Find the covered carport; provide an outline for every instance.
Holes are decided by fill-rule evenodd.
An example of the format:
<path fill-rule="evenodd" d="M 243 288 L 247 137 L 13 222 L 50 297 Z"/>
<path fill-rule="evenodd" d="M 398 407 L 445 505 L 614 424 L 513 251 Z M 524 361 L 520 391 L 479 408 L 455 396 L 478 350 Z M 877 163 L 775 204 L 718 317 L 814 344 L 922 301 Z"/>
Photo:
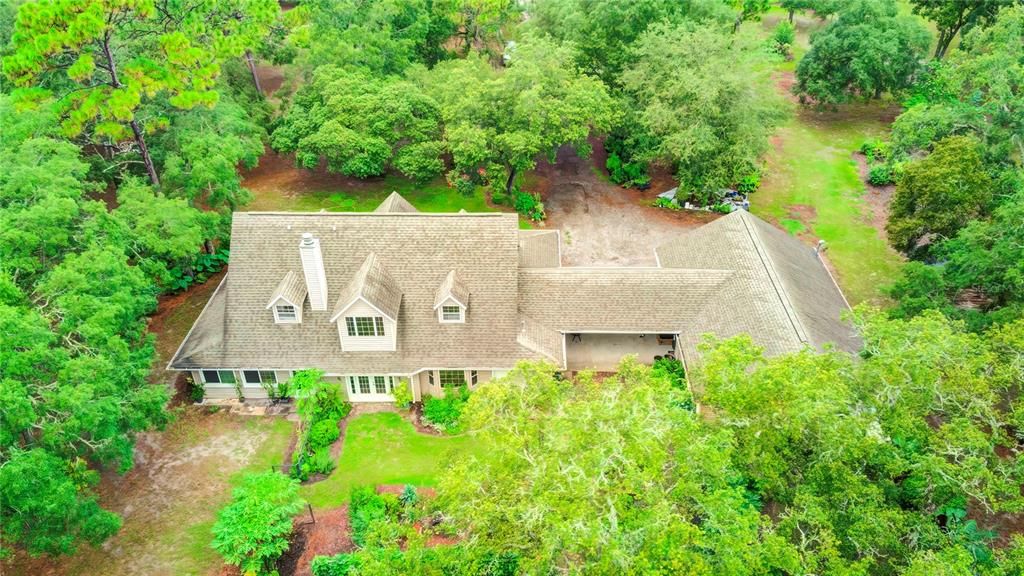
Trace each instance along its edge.
<path fill-rule="evenodd" d="M 565 334 L 566 369 L 570 371 L 591 370 L 602 372 L 613 372 L 623 357 L 634 354 L 641 363 L 651 364 L 660 356 L 676 356 L 676 335 L 668 333 L 635 333 L 576 332 Z"/>

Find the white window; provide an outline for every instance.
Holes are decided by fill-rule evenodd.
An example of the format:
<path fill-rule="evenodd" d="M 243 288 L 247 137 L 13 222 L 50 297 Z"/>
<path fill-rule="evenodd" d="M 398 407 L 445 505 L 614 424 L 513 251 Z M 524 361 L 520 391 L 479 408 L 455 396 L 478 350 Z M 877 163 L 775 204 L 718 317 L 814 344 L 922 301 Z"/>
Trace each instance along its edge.
<path fill-rule="evenodd" d="M 427 373 L 428 377 L 428 385 L 432 388 L 435 384 L 434 370 L 429 370 Z"/>
<path fill-rule="evenodd" d="M 202 370 L 202 376 L 204 383 L 216 385 L 234 385 L 237 381 L 235 372 L 231 370 Z"/>
<path fill-rule="evenodd" d="M 478 382 L 478 371 L 476 370 L 471 370 L 470 373 L 470 382 L 471 386 L 476 386 Z"/>
<path fill-rule="evenodd" d="M 462 308 L 457 305 L 445 305 L 441 307 L 441 320 L 444 322 L 463 322 Z"/>
<path fill-rule="evenodd" d="M 466 384 L 465 377 L 465 372 L 462 370 L 439 370 L 439 379 L 442 387 L 452 387 L 463 386 Z"/>
<path fill-rule="evenodd" d="M 348 336 L 385 336 L 383 317 L 378 316 L 376 317 L 345 317 Z"/>
<path fill-rule="evenodd" d="M 279 304 L 274 307 L 275 317 L 275 321 L 278 323 L 298 323 L 298 313 L 296 307 L 290 304 Z"/>
<path fill-rule="evenodd" d="M 274 371 L 256 370 L 242 370 L 243 380 L 246 384 L 260 385 L 265 384 L 277 384 L 276 374 Z"/>

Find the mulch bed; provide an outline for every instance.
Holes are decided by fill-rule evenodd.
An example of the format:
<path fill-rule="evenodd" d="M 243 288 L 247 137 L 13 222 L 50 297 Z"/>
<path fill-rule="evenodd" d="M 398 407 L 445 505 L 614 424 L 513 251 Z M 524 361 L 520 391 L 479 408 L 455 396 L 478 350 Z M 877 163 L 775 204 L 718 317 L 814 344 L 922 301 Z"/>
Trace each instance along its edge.
<path fill-rule="evenodd" d="M 426 424 L 423 415 L 423 407 L 422 403 L 414 403 L 411 411 L 400 412 L 406 420 L 410 422 L 419 433 L 430 435 L 439 436 L 445 435 L 442 432 L 433 427 Z"/>
<path fill-rule="evenodd" d="M 331 457 L 336 463 L 339 459 L 342 451 L 348 423 L 351 413 L 339 421 L 339 437 L 330 447 Z M 282 470 L 290 470 L 294 453 L 297 448 L 298 436 L 297 432 L 293 434 L 292 441 L 287 452 L 283 463 Z M 317 473 L 309 476 L 307 480 L 301 483 L 305 485 L 313 484 L 329 477 L 328 475 Z"/>
<path fill-rule="evenodd" d="M 302 514 L 295 520 L 291 546 L 278 561 L 278 571 L 281 576 L 311 576 L 311 561 L 317 556 L 331 556 L 355 550 L 355 546 L 351 539 L 351 531 L 349 521 L 348 505 L 343 505 L 337 508 L 315 513 L 315 523 L 310 520 L 308 513 Z"/>

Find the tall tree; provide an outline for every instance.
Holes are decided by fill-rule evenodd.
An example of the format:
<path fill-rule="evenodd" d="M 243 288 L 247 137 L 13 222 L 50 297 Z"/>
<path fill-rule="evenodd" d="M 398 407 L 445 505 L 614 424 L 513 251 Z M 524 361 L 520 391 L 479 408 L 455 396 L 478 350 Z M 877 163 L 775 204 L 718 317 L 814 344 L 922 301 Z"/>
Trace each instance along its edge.
<path fill-rule="evenodd" d="M 911 162 L 899 179 L 891 204 L 889 221 L 886 227 L 891 245 L 904 253 L 919 256 L 928 255 L 929 249 L 921 247 L 953 236 L 970 221 L 986 213 L 991 209 L 993 183 L 983 164 L 977 140 L 967 136 L 958 136 L 945 139 L 937 143 L 931 153 L 922 160 Z"/>
<path fill-rule="evenodd" d="M 785 116 L 784 102 L 775 93 L 763 66 L 765 55 L 759 40 L 747 35 L 734 36 L 705 27 L 658 25 L 642 36 L 635 49 L 637 63 L 622 75 L 623 86 L 639 111 L 640 127 L 626 127 L 628 131 L 651 135 L 650 149 L 635 151 L 634 155 L 670 166 L 674 170 L 683 190 L 703 202 L 710 200 L 716 191 L 734 185 L 742 178 L 756 172 L 760 157 L 767 149 L 772 128 Z"/>
<path fill-rule="evenodd" d="M 856 97 L 866 99 L 879 98 L 886 92 L 898 95 L 907 90 L 918 76 L 930 42 L 929 33 L 916 18 L 900 15 L 894 0 L 855 0 L 841 10 L 837 19 L 812 37 L 811 48 L 798 64 L 795 91 L 803 100 L 810 99 L 819 105 L 833 105 L 846 102 Z"/>
<path fill-rule="evenodd" d="M 69 3 L 56 0 L 39 0 L 21 4 L 12 43 L 15 49 L 4 61 L 4 71 L 15 85 L 26 89 L 26 97 L 38 98 L 40 94 L 55 94 L 66 134 L 73 136 L 86 132 L 96 144 L 132 139 L 153 185 L 161 183 L 144 135 L 162 124 L 156 118 L 148 126 L 137 116 L 141 105 L 159 94 L 166 94 L 171 105 L 186 109 L 201 105 L 212 106 L 218 98 L 214 86 L 222 57 L 240 56 L 278 10 L 273 0 L 195 0 L 183 3 L 152 0 L 86 0 L 80 3 Z"/>
<path fill-rule="evenodd" d="M 553 155 L 561 145 L 570 144 L 585 155 L 590 149 L 587 140 L 592 128 L 602 132 L 610 127 L 614 114 L 611 98 L 600 81 L 580 73 L 573 64 L 571 50 L 538 37 L 521 42 L 511 54 L 508 69 L 496 70 L 480 57 L 440 63 L 431 71 L 420 71 L 412 75 L 412 80 L 422 85 L 425 93 L 439 104 L 444 123 L 445 139 L 455 167 L 452 179 L 479 174 L 482 169 L 488 181 L 510 192 L 519 174 L 533 167 L 539 154 Z"/>
<path fill-rule="evenodd" d="M 642 574 L 675 572 L 744 575 L 794 571 L 796 552 L 767 527 L 750 501 L 741 477 L 731 466 L 732 445 L 729 435 L 703 427 L 699 416 L 675 403 L 671 386 L 631 358 L 622 362 L 616 375 L 599 382 L 587 373 L 568 383 L 557 378 L 554 365 L 521 364 L 508 378 L 475 391 L 464 416 L 484 450 L 460 459 L 443 475 L 439 487 L 439 504 L 470 537 L 469 546 L 508 553 L 517 558 L 520 573 Z"/>
<path fill-rule="evenodd" d="M 944 57 L 952 41 L 961 31 L 974 26 L 985 26 L 992 22 L 1001 8 L 1012 4 L 1014 0 L 911 0 L 914 12 L 936 23 L 939 34 L 934 56 L 938 60 Z"/>

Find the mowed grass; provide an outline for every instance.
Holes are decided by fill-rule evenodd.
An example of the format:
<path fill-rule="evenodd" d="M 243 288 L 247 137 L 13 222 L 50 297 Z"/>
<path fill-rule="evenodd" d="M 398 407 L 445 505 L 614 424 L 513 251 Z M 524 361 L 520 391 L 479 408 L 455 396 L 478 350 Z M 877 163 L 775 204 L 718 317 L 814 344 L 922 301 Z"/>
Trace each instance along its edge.
<path fill-rule="evenodd" d="M 841 115 L 806 111 L 798 113 L 777 132 L 777 144 L 768 155 L 761 189 L 751 197 L 752 210 L 755 214 L 777 222 L 792 233 L 808 233 L 827 242 L 827 256 L 836 270 L 839 282 L 851 304 L 866 302 L 881 303 L 884 299 L 879 288 L 894 281 L 901 266 L 901 257 L 890 247 L 870 222 L 869 211 L 863 199 L 865 188 L 852 155 L 866 139 L 884 136 L 887 126 L 880 118 L 885 113 L 877 106 L 856 105 L 844 110 Z"/>
<path fill-rule="evenodd" d="M 469 435 L 451 436 L 439 436 L 420 434 L 411 424 L 393 411 L 356 416 L 348 424 L 337 469 L 325 480 L 303 487 L 300 492 L 315 508 L 331 508 L 347 502 L 351 488 L 360 485 L 395 484 L 412 484 L 418 486 L 435 486 L 450 453 L 454 451 L 471 451 L 479 449 Z"/>

